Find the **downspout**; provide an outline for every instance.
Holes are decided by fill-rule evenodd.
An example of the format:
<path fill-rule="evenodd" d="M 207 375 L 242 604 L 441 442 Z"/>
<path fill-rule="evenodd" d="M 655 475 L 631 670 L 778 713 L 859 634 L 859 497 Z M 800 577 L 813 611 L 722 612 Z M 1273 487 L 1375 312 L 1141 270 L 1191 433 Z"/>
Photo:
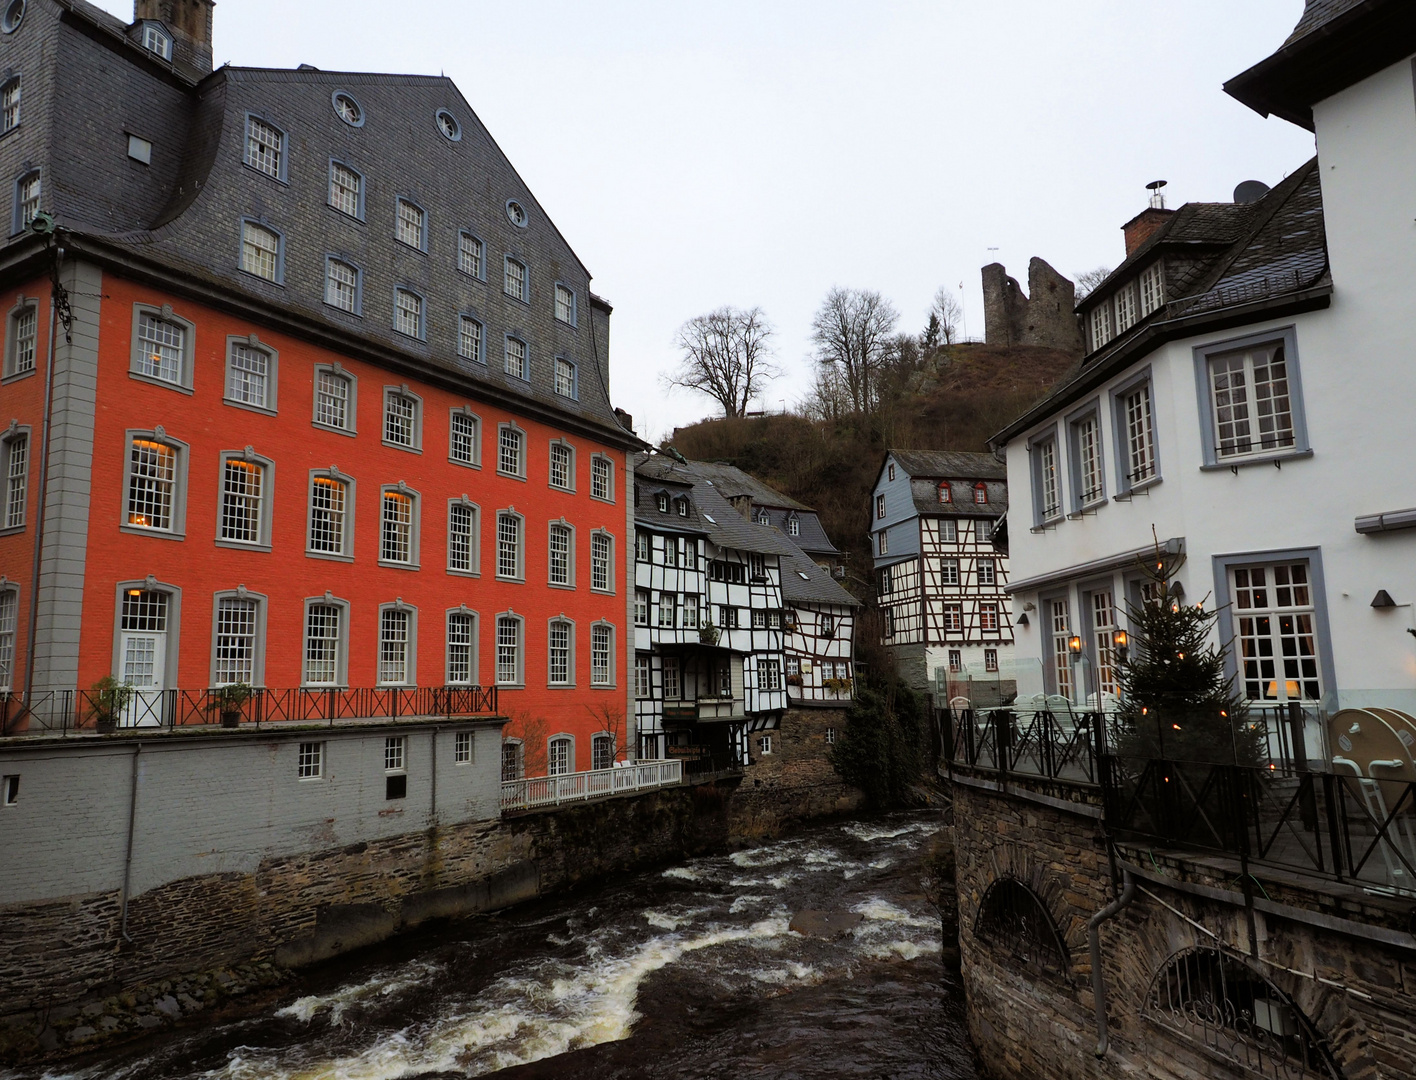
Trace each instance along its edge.
<path fill-rule="evenodd" d="M 142 746 L 141 742 L 136 744 L 131 763 L 130 800 L 125 863 L 121 902 L 120 936 L 130 944 L 135 944 L 127 931 L 128 906 L 132 859 L 134 846 L 136 805 L 138 788 L 139 762 Z"/>
<path fill-rule="evenodd" d="M 1106 995 L 1102 965 L 1100 938 L 1100 926 L 1135 900 L 1136 886 L 1129 870 L 1122 869 L 1123 889 L 1118 898 L 1094 914 L 1088 921 L 1088 929 L 1092 984 L 1098 1041 L 1094 1053 L 1099 1058 L 1105 1056 L 1108 1046 L 1108 1025 Z"/>

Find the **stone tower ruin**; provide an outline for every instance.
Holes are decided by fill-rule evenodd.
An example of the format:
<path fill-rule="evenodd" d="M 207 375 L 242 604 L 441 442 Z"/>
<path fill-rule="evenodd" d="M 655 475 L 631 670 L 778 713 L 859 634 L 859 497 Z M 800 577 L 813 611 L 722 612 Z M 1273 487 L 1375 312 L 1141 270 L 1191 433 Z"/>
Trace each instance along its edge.
<path fill-rule="evenodd" d="M 987 344 L 1009 346 L 1022 345 L 1046 347 L 1080 355 L 1082 348 L 1080 329 L 1075 313 L 1075 285 L 1041 258 L 1033 257 L 1029 265 L 1029 287 L 1026 295 L 1016 280 L 1008 275 L 1003 265 L 995 263 L 982 267 L 982 276 L 985 316 L 985 339 Z"/>

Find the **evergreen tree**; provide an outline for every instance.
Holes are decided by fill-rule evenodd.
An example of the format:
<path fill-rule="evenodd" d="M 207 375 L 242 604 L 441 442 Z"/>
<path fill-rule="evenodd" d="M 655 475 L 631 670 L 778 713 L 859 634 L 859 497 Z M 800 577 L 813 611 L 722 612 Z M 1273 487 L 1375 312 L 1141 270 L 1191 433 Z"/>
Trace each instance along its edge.
<path fill-rule="evenodd" d="M 846 725 L 831 750 L 830 758 L 838 774 L 847 782 L 861 789 L 872 807 L 880 808 L 907 803 L 910 788 L 919 782 L 924 768 L 926 730 L 923 706 L 917 695 L 892 672 L 882 674 L 873 670 L 865 680 L 857 680 L 857 697 L 847 713 Z"/>

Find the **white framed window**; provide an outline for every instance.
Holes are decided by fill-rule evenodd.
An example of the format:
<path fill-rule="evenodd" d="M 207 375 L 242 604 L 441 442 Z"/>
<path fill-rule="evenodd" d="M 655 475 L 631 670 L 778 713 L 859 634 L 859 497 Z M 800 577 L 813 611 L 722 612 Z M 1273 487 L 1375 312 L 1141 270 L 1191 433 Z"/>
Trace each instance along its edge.
<path fill-rule="evenodd" d="M 408 289 L 396 288 L 394 292 L 395 303 L 394 310 L 394 330 L 401 334 L 421 340 L 424 335 L 424 302 L 422 297 Z"/>
<path fill-rule="evenodd" d="M 758 657 L 757 664 L 758 690 L 767 692 L 780 691 L 782 687 L 780 661 L 774 658 L 766 658 Z"/>
<path fill-rule="evenodd" d="M 485 278 L 484 246 L 482 241 L 470 233 L 463 231 L 458 234 L 458 263 L 460 272 L 474 278 L 481 280 Z"/>
<path fill-rule="evenodd" d="M 578 397 L 576 374 L 576 365 L 572 362 L 563 357 L 556 357 L 554 361 L 554 390 L 557 395 L 573 399 Z"/>
<path fill-rule="evenodd" d="M 130 442 L 125 523 L 130 527 L 169 533 L 177 531 L 179 466 L 179 451 L 176 446 L 153 438 L 135 436 Z"/>
<path fill-rule="evenodd" d="M 826 744 L 831 745 L 835 744 L 837 736 L 836 727 L 828 727 L 825 729 L 824 738 Z"/>
<path fill-rule="evenodd" d="M 509 255 L 504 257 L 504 293 L 516 300 L 526 302 L 528 298 L 527 277 L 526 265 Z"/>
<path fill-rule="evenodd" d="M 1072 424 L 1073 450 L 1076 460 L 1077 499 L 1079 506 L 1085 507 L 1101 501 L 1104 496 L 1104 488 L 1100 424 L 1096 413 L 1091 413 Z"/>
<path fill-rule="evenodd" d="M 354 516 L 352 512 L 352 481 L 348 478 L 331 474 L 315 473 L 311 478 L 307 549 L 311 553 L 340 557 L 352 557 L 352 531 Z"/>
<path fill-rule="evenodd" d="M 677 599 L 676 594 L 669 592 L 660 592 L 658 602 L 658 626 L 662 628 L 674 628 L 677 624 Z"/>
<path fill-rule="evenodd" d="M 420 448 L 421 411 L 419 398 L 402 390 L 385 389 L 383 438 L 384 444 L 409 449 Z"/>
<path fill-rule="evenodd" d="M 989 519 L 978 519 L 975 524 L 977 539 L 979 543 L 986 543 L 991 542 L 994 532 L 995 524 L 993 520 Z"/>
<path fill-rule="evenodd" d="M 389 773 L 406 773 L 406 746 L 405 737 L 401 736 L 385 737 L 384 744 L 384 772 Z"/>
<path fill-rule="evenodd" d="M 1120 691 L 1117 677 L 1115 645 L 1115 636 L 1118 629 L 1116 610 L 1111 589 L 1100 589 L 1090 594 L 1091 624 L 1096 689 L 1102 693 L 1117 695 Z"/>
<path fill-rule="evenodd" d="M 548 575 L 550 584 L 568 587 L 573 585 L 573 532 L 570 526 L 563 522 L 552 522 L 549 528 L 548 553 Z"/>
<path fill-rule="evenodd" d="M 767 612 L 758 608 L 751 611 L 751 627 L 754 629 L 766 629 L 767 625 Z"/>
<path fill-rule="evenodd" d="M 381 525 L 379 559 L 381 563 L 411 567 L 417 564 L 416 496 L 407 490 L 387 489 L 382 492 L 381 505 Z"/>
<path fill-rule="evenodd" d="M 1165 304 L 1163 266 L 1162 262 L 1156 262 L 1144 270 L 1140 276 L 1140 314 L 1142 319 Z"/>
<path fill-rule="evenodd" d="M 266 349 L 233 339 L 229 344 L 225 400 L 263 410 L 273 410 L 274 366 L 272 354 Z"/>
<path fill-rule="evenodd" d="M 591 629 L 591 684 L 595 686 L 607 686 L 613 684 L 614 636 L 614 627 L 606 623 L 595 623 Z"/>
<path fill-rule="evenodd" d="M 396 240 L 420 251 L 425 250 L 426 230 L 426 215 L 423 209 L 406 198 L 398 198 L 396 204 Z"/>
<path fill-rule="evenodd" d="M 284 179 L 284 156 L 285 142 L 283 132 L 267 122 L 254 116 L 247 116 L 244 164 L 275 179 Z"/>
<path fill-rule="evenodd" d="M 942 608 L 943 622 L 943 627 L 946 632 L 958 632 L 962 630 L 962 606 L 958 603 L 945 603 Z"/>
<path fill-rule="evenodd" d="M 1257 701 L 1316 701 L 1323 696 L 1314 593 L 1307 561 L 1295 561 L 1264 565 L 1237 567 L 1230 570 L 1233 605 L 1233 626 L 1238 655 L 1239 679 L 1245 698 Z"/>
<path fill-rule="evenodd" d="M 355 170 L 342 162 L 332 161 L 330 165 L 328 196 L 328 205 L 341 213 L 356 219 L 362 219 L 364 215 L 363 204 L 363 177 Z"/>
<path fill-rule="evenodd" d="M 321 367 L 316 369 L 314 383 L 314 410 L 313 423 L 341 431 L 352 432 L 354 428 L 355 406 L 354 384 L 351 376 L 339 370 Z"/>
<path fill-rule="evenodd" d="M 1070 699 L 1072 695 L 1072 656 L 1069 643 L 1071 637 L 1069 604 L 1066 598 L 1048 601 L 1049 633 L 1051 644 L 1051 671 L 1054 691 Z"/>
<path fill-rule="evenodd" d="M 984 663 L 985 671 L 991 673 L 995 673 L 999 671 L 998 655 L 998 649 L 984 649 Z"/>
<path fill-rule="evenodd" d="M 163 382 L 183 386 L 189 383 L 188 346 L 189 335 L 187 326 L 145 310 L 139 310 L 137 321 L 137 343 L 132 370 L 137 374 Z"/>
<path fill-rule="evenodd" d="M 573 741 L 570 737 L 558 736 L 548 741 L 548 766 L 547 771 L 549 776 L 566 775 L 574 771 L 574 764 Z"/>
<path fill-rule="evenodd" d="M 505 340 L 504 357 L 504 370 L 506 374 L 518 379 L 527 379 L 527 348 L 526 343 L 518 338 L 507 336 Z"/>
<path fill-rule="evenodd" d="M 344 122 L 352 127 L 362 127 L 364 122 L 364 115 L 359 103 L 346 91 L 336 91 L 331 98 L 335 113 Z"/>
<path fill-rule="evenodd" d="M 958 585 L 960 580 L 959 567 L 959 561 L 957 557 L 946 557 L 941 559 L 940 566 L 940 579 L 942 585 Z"/>
<path fill-rule="evenodd" d="M 607 501 L 613 501 L 614 495 L 613 481 L 614 475 L 614 468 L 611 460 L 602 456 L 596 455 L 591 458 L 591 498 Z"/>
<path fill-rule="evenodd" d="M 446 624 L 446 682 L 452 685 L 471 685 L 477 682 L 477 660 L 476 651 L 477 637 L 476 614 L 464 609 L 448 612 Z"/>
<path fill-rule="evenodd" d="M 980 631 L 987 633 L 996 633 L 999 629 L 999 614 L 997 602 L 982 602 L 979 607 Z"/>
<path fill-rule="evenodd" d="M 649 699 L 652 695 L 652 678 L 651 657 L 640 654 L 635 656 L 635 668 L 634 691 L 636 699 Z"/>
<path fill-rule="evenodd" d="M 476 506 L 468 502 L 454 501 L 449 503 L 448 520 L 448 570 L 459 573 L 476 573 L 478 569 L 477 551 L 478 525 L 478 511 Z"/>
<path fill-rule="evenodd" d="M 523 432 L 508 425 L 504 425 L 499 428 L 498 437 L 498 472 L 503 474 L 521 478 L 525 478 L 525 437 Z"/>
<path fill-rule="evenodd" d="M 320 742 L 300 742 L 298 746 L 297 761 L 297 779 L 302 780 L 320 779 L 323 774 L 324 744 Z"/>
<path fill-rule="evenodd" d="M 379 685 L 405 685 L 412 682 L 411 664 L 412 652 L 412 613 L 408 609 L 396 606 L 382 608 L 380 612 L 378 669 L 377 674 Z M 402 767 L 401 759 L 398 767 Z"/>
<path fill-rule="evenodd" d="M 474 741 L 472 732 L 463 731 L 454 733 L 454 765 L 472 764 L 474 760 Z"/>
<path fill-rule="evenodd" d="M 663 542 L 664 565 L 669 566 L 677 566 L 679 562 L 679 549 L 680 539 L 673 537 L 664 537 Z"/>
<path fill-rule="evenodd" d="M 979 585 L 992 586 L 996 584 L 996 561 L 991 558 L 981 558 L 976 561 L 977 581 Z"/>
<path fill-rule="evenodd" d="M 555 320 L 572 325 L 576 324 L 576 297 L 574 291 L 559 282 L 555 284 L 554 307 Z"/>
<path fill-rule="evenodd" d="M 171 61 L 172 38 L 158 24 L 149 22 L 145 24 L 142 31 L 141 42 L 143 48 L 165 60 Z"/>
<path fill-rule="evenodd" d="M 957 522 L 953 519 L 946 519 L 940 522 L 940 536 L 942 542 L 953 543 L 957 542 Z"/>
<path fill-rule="evenodd" d="M 360 273 L 357 267 L 344 261 L 331 257 L 326 259 L 325 303 L 348 313 L 358 315 L 361 309 L 361 296 Z"/>
<path fill-rule="evenodd" d="M 1284 342 L 1276 341 L 1228 352 L 1208 356 L 1210 403 L 1215 443 L 1213 456 L 1220 461 L 1252 454 L 1289 450 L 1295 447 L 1294 414 Z"/>
<path fill-rule="evenodd" d="M 889 551 L 888 540 L 888 531 L 883 529 L 876 534 L 876 541 L 877 555 L 882 556 L 887 555 Z"/>
<path fill-rule="evenodd" d="M 513 512 L 500 512 L 497 518 L 497 557 L 496 576 L 500 578 L 519 580 L 524 579 L 523 548 L 523 519 Z"/>
<path fill-rule="evenodd" d="M 1114 299 L 1115 309 L 1115 328 L 1118 335 L 1130 328 L 1137 320 L 1136 289 L 1134 284 L 1128 283 L 1116 292 Z"/>
<path fill-rule="evenodd" d="M 950 671 L 956 673 L 961 672 L 963 667 L 962 654 L 961 650 L 951 648 L 948 652 L 948 666 Z"/>
<path fill-rule="evenodd" d="M 573 457 L 573 450 L 568 444 L 561 442 L 553 442 L 550 446 L 549 460 L 550 464 L 550 486 L 564 490 L 574 490 Z"/>
<path fill-rule="evenodd" d="M 1112 330 L 1112 313 L 1111 302 L 1107 300 L 1099 304 L 1092 312 L 1090 317 L 1091 345 L 1093 351 L 1102 347 L 1113 337 Z"/>
<path fill-rule="evenodd" d="M 773 752 L 773 737 L 770 735 L 761 735 L 758 739 L 758 747 L 760 755 L 771 755 Z"/>
<path fill-rule="evenodd" d="M 255 685 L 257 680 L 259 605 L 255 598 L 239 596 L 222 596 L 216 601 L 214 639 L 213 686 L 219 687 L 236 684 Z"/>
<path fill-rule="evenodd" d="M 236 454 L 223 455 L 218 538 L 221 542 L 244 545 L 261 545 L 270 542 L 266 525 L 269 480 L 268 465 Z"/>
<path fill-rule="evenodd" d="M 1035 455 L 1034 476 L 1037 523 L 1041 524 L 1061 517 L 1062 513 L 1057 442 L 1055 436 L 1050 436 L 1031 445 Z"/>
<path fill-rule="evenodd" d="M 311 602 L 306 608 L 303 674 L 303 683 L 307 686 L 342 686 L 345 650 L 345 608 L 343 604 L 328 602 Z"/>
<path fill-rule="evenodd" d="M 1122 447 L 1125 479 L 1129 486 L 1137 486 L 1157 477 L 1155 445 L 1149 382 L 1145 382 L 1123 393 L 1118 400 L 1124 436 Z"/>
<path fill-rule="evenodd" d="M 572 626 L 567 620 L 551 620 L 548 630 L 548 685 L 564 686 L 572 684 Z"/>
<path fill-rule="evenodd" d="M 650 534 L 641 530 L 636 530 L 635 537 L 636 560 L 642 562 L 647 562 L 651 561 L 651 543 Z"/>
<path fill-rule="evenodd" d="M 782 612 L 777 610 L 772 610 L 767 613 L 767 625 L 769 629 L 781 629 L 783 624 L 782 617 Z"/>
<path fill-rule="evenodd" d="M 21 78 L 17 76 L 10 79 L 0 90 L 0 133 L 7 132 L 17 127 L 20 123 L 21 111 Z"/>
<path fill-rule="evenodd" d="M 635 595 L 634 621 L 636 626 L 649 626 L 650 595 L 649 591 L 642 589 L 636 589 Z"/>
<path fill-rule="evenodd" d="M 612 768 L 615 758 L 615 740 L 611 735 L 598 734 L 592 737 L 592 770 L 606 770 Z"/>
<path fill-rule="evenodd" d="M 38 313 L 37 304 L 27 303 L 14 310 L 9 319 L 8 336 L 4 373 L 6 377 L 23 375 L 34 371 L 36 367 L 37 347 Z"/>
<path fill-rule="evenodd" d="M 4 485 L 3 498 L 3 515 L 0 519 L 0 528 L 7 530 L 21 529 L 26 525 L 29 464 L 29 431 L 20 431 L 0 442 L 0 462 L 3 466 Z"/>
<path fill-rule="evenodd" d="M 26 231 L 39 213 L 41 208 L 42 188 L 41 173 L 36 170 L 26 174 L 16 181 L 14 203 L 15 209 L 13 231 L 17 233 Z"/>
<path fill-rule="evenodd" d="M 501 749 L 501 778 L 503 782 L 518 780 L 523 775 L 524 769 L 523 746 L 516 740 L 504 740 Z"/>
<path fill-rule="evenodd" d="M 613 539 L 610 534 L 602 532 L 593 532 L 591 538 L 591 590 L 599 592 L 613 592 Z"/>
<path fill-rule="evenodd" d="M 268 281 L 275 282 L 280 281 L 281 257 L 281 239 L 278 233 L 264 226 L 245 219 L 242 223 L 241 238 L 241 270 Z"/>
<path fill-rule="evenodd" d="M 876 496 L 875 508 L 877 519 L 883 519 L 886 514 L 886 500 L 884 494 L 880 494 Z"/>
<path fill-rule="evenodd" d="M 497 617 L 496 630 L 496 680 L 498 685 L 518 685 L 522 683 L 522 621 L 519 617 L 508 615 L 501 615 Z"/>
<path fill-rule="evenodd" d="M 788 519 L 788 534 L 795 537 L 800 534 L 800 519 L 794 516 Z"/>
<path fill-rule="evenodd" d="M 14 688 L 14 665 L 18 610 L 18 591 L 12 588 L 0 589 L 0 692 L 8 692 Z"/>
<path fill-rule="evenodd" d="M 459 316 L 458 355 L 466 359 L 479 363 L 485 363 L 484 348 L 484 328 L 482 323 L 471 316 L 463 314 Z"/>
<path fill-rule="evenodd" d="M 476 467 L 480 466 L 480 420 L 476 415 L 465 411 L 453 411 L 450 415 L 450 438 L 449 459 L 458 464 Z"/>

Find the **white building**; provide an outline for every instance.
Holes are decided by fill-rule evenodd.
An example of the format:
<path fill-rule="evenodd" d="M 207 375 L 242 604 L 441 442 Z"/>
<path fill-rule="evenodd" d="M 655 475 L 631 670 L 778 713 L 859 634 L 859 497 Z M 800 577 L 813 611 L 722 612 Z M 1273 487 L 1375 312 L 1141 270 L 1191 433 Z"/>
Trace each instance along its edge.
<path fill-rule="evenodd" d="M 1241 692 L 1258 702 L 1321 704 L 1323 708 L 1416 705 L 1416 654 L 1412 602 L 1416 600 L 1416 365 L 1411 356 L 1416 328 L 1413 178 L 1416 174 L 1416 93 L 1409 5 L 1309 0 L 1302 21 L 1283 49 L 1226 85 L 1237 99 L 1316 131 L 1318 155 L 1270 191 L 1241 184 L 1234 203 L 1154 207 L 1128 223 L 1126 260 L 1080 306 L 1089 348 L 1080 371 L 999 434 L 1013 491 L 1023 493 L 1009 523 L 1018 652 L 1033 660 L 1048 691 L 1079 696 L 1114 689 L 1113 634 L 1140 593 L 1137 556 L 1153 550 L 1152 536 L 1186 560 L 1178 575 L 1186 601 L 1220 609 L 1219 633 Z M 1082 638 L 1082 658 L 1068 656 L 1071 635 Z"/>

